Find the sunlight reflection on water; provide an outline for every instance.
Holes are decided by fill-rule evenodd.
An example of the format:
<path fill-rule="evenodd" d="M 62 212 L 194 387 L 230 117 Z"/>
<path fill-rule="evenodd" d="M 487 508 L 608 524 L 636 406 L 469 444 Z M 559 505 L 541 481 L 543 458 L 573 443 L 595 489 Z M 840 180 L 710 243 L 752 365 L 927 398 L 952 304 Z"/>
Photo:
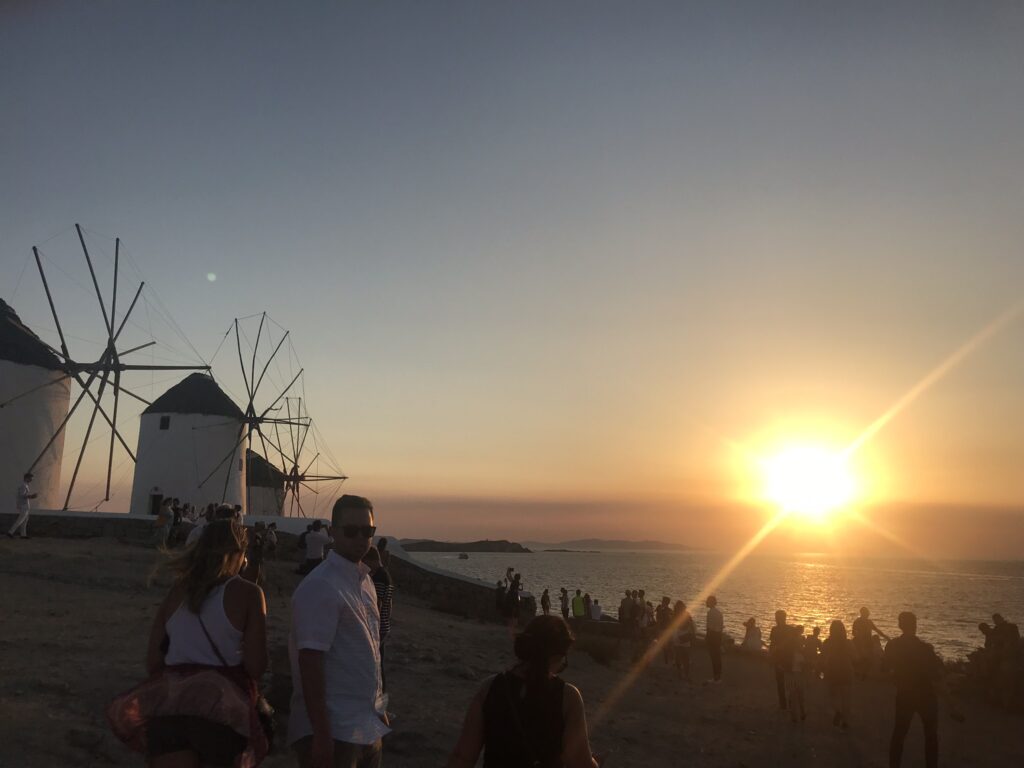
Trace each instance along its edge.
<path fill-rule="evenodd" d="M 776 608 L 786 609 L 792 624 L 819 625 L 826 636 L 829 622 L 838 617 L 849 627 L 861 606 L 868 606 L 877 625 L 891 637 L 899 634 L 895 621 L 899 611 L 912 610 L 919 616 L 919 634 L 947 658 L 961 657 L 980 644 L 977 624 L 999 611 L 1012 621 L 1024 621 L 1024 563 L 968 561 L 930 563 L 895 559 L 862 559 L 857 566 L 814 553 L 785 559 L 757 555 L 744 561 L 717 590 L 728 633 L 738 639 L 743 636 L 742 622 L 752 615 L 764 629 L 769 627 Z M 724 555 L 690 552 L 601 552 L 591 553 L 537 552 L 529 554 L 471 553 L 467 561 L 451 553 L 416 553 L 414 557 L 434 566 L 494 583 L 510 564 L 523 574 L 524 588 L 538 596 L 548 587 L 556 611 L 559 587 L 588 591 L 614 617 L 624 588 L 646 589 L 648 599 L 656 604 L 662 595 L 688 602 L 728 557 Z M 703 610 L 695 610 L 699 629 L 703 630 Z"/>

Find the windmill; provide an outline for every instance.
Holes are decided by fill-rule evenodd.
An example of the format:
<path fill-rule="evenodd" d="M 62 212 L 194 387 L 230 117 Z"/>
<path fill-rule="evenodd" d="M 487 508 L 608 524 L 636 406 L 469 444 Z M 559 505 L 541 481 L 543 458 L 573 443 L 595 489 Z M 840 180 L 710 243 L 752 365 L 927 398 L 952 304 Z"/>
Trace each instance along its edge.
<path fill-rule="evenodd" d="M 283 442 L 284 451 L 291 447 L 291 452 L 282 458 L 282 471 L 284 475 L 285 499 L 289 500 L 289 516 L 294 516 L 297 508 L 299 516 L 306 517 L 301 498 L 301 490 L 304 488 L 315 496 L 320 496 L 314 485 L 343 481 L 347 478 L 334 468 L 338 465 L 315 424 L 305 411 L 304 399 L 298 397 L 285 399 L 286 421 L 290 422 L 287 432 L 289 439 Z M 309 439 L 312 435 L 312 447 Z"/>
<path fill-rule="evenodd" d="M 315 496 L 320 495 L 314 484 L 342 482 L 348 478 L 340 469 L 304 406 L 304 398 L 292 394 L 304 390 L 303 369 L 299 364 L 290 340 L 290 333 L 263 312 L 259 314 L 235 319 L 225 332 L 220 345 L 211 360 L 212 364 L 228 339 L 233 337 L 238 364 L 234 378 L 244 389 L 244 397 L 238 398 L 244 405 L 235 443 L 216 465 L 210 468 L 201 485 L 210 481 L 226 463 L 229 467 L 237 456 L 246 456 L 247 463 L 254 454 L 276 468 L 279 464 L 284 493 L 278 513 L 283 514 L 287 506 L 289 516 L 307 516 L 302 501 L 303 490 Z M 245 505 L 247 510 L 252 508 L 252 485 L 247 482 Z M 275 394 L 265 399 L 262 394 L 272 384 Z M 248 331 L 256 324 L 255 341 L 250 343 Z"/>
<path fill-rule="evenodd" d="M 109 302 L 105 299 L 82 227 L 76 223 L 74 226 L 102 318 L 104 342 L 97 360 L 84 360 L 71 352 L 43 263 L 40 247 L 34 246 L 32 252 L 59 341 L 59 349 L 31 335 L 55 357 L 55 374 L 19 392 L 8 392 L 0 408 L 7 408 L 29 402 L 42 390 L 57 386 L 67 387 L 76 384 L 80 390 L 66 414 L 52 429 L 42 448 L 23 469 L 28 473 L 52 459 L 56 449 L 56 471 L 59 476 L 60 456 L 66 429 L 72 418 L 88 399 L 93 406 L 61 509 L 68 508 L 98 415 L 102 416 L 110 430 L 103 501 L 109 501 L 115 448 L 118 443 L 133 462 L 137 459 L 118 427 L 121 394 L 148 405 L 149 401 L 123 385 L 122 376 L 133 372 L 154 371 L 210 371 L 209 365 L 183 365 L 154 362 L 148 364 L 125 362 L 133 354 L 158 344 L 153 340 L 125 348 L 122 336 L 143 293 L 145 282 L 141 280 L 127 309 L 119 318 L 118 309 L 121 245 L 120 237 L 114 239 L 113 276 Z"/>

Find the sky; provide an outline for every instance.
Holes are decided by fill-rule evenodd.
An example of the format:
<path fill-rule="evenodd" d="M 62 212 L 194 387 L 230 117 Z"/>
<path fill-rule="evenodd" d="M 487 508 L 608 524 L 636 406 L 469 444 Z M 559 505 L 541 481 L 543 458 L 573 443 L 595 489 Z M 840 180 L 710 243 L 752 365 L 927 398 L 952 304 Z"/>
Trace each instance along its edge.
<path fill-rule="evenodd" d="M 751 487 L 755 457 L 795 441 L 848 445 L 921 380 L 985 329 L 991 330 L 855 452 L 864 513 L 935 553 L 1024 557 L 1024 358 L 1024 319 L 1013 312 L 1024 297 L 1024 48 L 1024 10 L 1014 3 L 515 3 L 280 3 L 182 2 L 3 3 L 0 23 L 0 292 L 42 336 L 55 338 L 30 252 L 36 244 L 68 284 L 60 312 L 89 339 L 97 317 L 72 226 L 80 222 L 100 252 L 117 237 L 182 333 L 163 328 L 188 358 L 210 360 L 233 318 L 266 311 L 289 335 L 305 378 L 306 404 L 354 491 L 376 499 L 381 524 L 400 535 L 446 538 L 654 538 L 712 548 L 745 539 L 772 513 Z M 777 539 L 783 547 L 820 545 L 789 529 Z M 222 350 L 212 364 L 219 380 L 236 376 Z"/>

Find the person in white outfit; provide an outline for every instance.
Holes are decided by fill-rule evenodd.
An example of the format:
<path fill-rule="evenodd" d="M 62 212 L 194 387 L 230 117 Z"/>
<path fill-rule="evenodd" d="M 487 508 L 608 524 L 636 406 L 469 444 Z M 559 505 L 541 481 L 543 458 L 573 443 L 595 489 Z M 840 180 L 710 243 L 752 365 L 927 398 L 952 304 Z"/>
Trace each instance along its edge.
<path fill-rule="evenodd" d="M 16 532 L 20 529 L 20 538 L 24 539 L 28 539 L 27 530 L 27 524 L 29 516 L 30 504 L 30 500 L 37 498 L 38 494 L 31 492 L 30 484 L 34 475 L 30 472 L 26 472 L 23 477 L 23 481 L 19 486 L 16 493 L 16 507 L 17 517 L 15 522 L 7 533 L 8 538 L 14 538 Z"/>
<path fill-rule="evenodd" d="M 289 718 L 288 739 L 297 753 L 300 768 L 319 768 L 323 766 L 345 766 L 349 768 L 381 768 L 381 738 L 389 732 L 380 667 L 380 621 L 377 593 L 368 567 L 361 562 L 369 550 L 375 530 L 372 502 L 362 497 L 346 494 L 335 502 L 332 513 L 333 546 L 325 561 L 300 583 L 292 597 L 292 616 L 289 646 L 293 690 Z"/>

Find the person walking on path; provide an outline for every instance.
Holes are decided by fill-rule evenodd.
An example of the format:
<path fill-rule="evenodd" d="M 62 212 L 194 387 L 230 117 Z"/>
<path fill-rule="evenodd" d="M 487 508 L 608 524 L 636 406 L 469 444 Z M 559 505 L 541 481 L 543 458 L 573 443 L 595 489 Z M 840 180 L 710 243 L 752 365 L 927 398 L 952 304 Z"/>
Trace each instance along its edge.
<path fill-rule="evenodd" d="M 544 590 L 541 597 L 541 607 L 543 615 L 549 615 L 551 607 L 551 602 L 548 588 Z"/>
<path fill-rule="evenodd" d="M 790 627 L 786 623 L 788 614 L 783 610 L 776 610 L 775 615 L 775 625 L 771 628 L 769 636 L 769 658 L 773 667 L 776 685 L 779 709 L 787 710 L 786 681 L 785 673 L 790 663 L 789 655 L 792 651 L 793 646 L 789 636 Z"/>
<path fill-rule="evenodd" d="M 380 618 L 377 595 L 368 567 L 361 562 L 369 550 L 375 530 L 373 506 L 367 498 L 347 494 L 336 500 L 332 511 L 333 547 L 325 561 L 300 583 L 293 596 L 289 649 L 293 686 L 287 738 L 297 753 L 299 768 L 379 768 L 382 764 L 381 738 L 390 731 L 383 695 L 380 664 Z"/>
<path fill-rule="evenodd" d="M 941 674 L 941 663 L 932 646 L 917 637 L 917 618 L 913 612 L 901 612 L 897 621 L 903 634 L 887 643 L 885 650 L 885 661 L 892 674 L 896 688 L 894 724 L 890 742 L 889 755 L 889 768 L 900 768 L 904 742 L 914 714 L 918 714 L 923 724 L 925 745 L 925 764 L 927 768 L 938 768 L 938 711 L 935 685 Z"/>
<path fill-rule="evenodd" d="M 722 645 L 724 630 L 724 618 L 722 612 L 717 606 L 717 597 L 711 594 L 706 600 L 707 611 L 705 640 L 712 667 L 712 682 L 717 683 L 721 681 L 722 669 Z"/>
<path fill-rule="evenodd" d="M 555 616 L 538 616 L 531 620 L 524 631 L 515 637 L 514 650 L 518 662 L 512 669 L 487 679 L 478 690 L 470 705 L 457 743 L 447 763 L 447 768 L 474 768 L 482 750 L 484 767 L 515 768 L 519 766 L 564 766 L 568 768 L 599 768 L 602 762 L 591 753 L 583 699 L 578 689 L 557 676 L 567 666 L 567 656 L 574 639 L 565 621 Z"/>
<path fill-rule="evenodd" d="M 560 591 L 560 608 L 562 616 L 565 621 L 568 621 L 569 617 L 570 603 L 568 592 L 566 588 L 562 587 Z"/>
<path fill-rule="evenodd" d="M 853 644 L 857 659 L 858 676 L 862 679 L 867 679 L 871 666 L 871 662 L 873 655 L 873 633 L 888 641 L 889 637 L 875 625 L 874 621 L 870 619 L 870 610 L 866 607 L 862 607 L 859 612 L 859 617 L 855 619 L 852 625 Z"/>
<path fill-rule="evenodd" d="M 19 538 L 24 539 L 30 538 L 27 533 L 27 525 L 29 517 L 30 500 L 37 498 L 38 494 L 31 492 L 30 484 L 34 475 L 30 472 L 23 474 L 23 481 L 17 488 L 15 501 L 16 519 L 14 523 L 7 533 L 7 538 L 15 538 L 15 533 L 20 530 Z"/>

